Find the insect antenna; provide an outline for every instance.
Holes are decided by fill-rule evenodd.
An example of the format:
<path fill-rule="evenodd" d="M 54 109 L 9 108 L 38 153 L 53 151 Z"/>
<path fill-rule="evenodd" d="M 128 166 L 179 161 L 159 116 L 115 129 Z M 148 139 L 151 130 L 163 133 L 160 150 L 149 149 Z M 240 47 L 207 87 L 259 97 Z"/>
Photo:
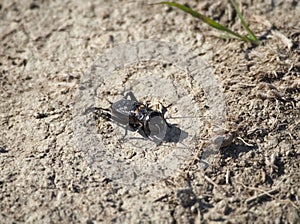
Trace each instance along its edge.
<path fill-rule="evenodd" d="M 200 119 L 203 118 L 209 118 L 209 116 L 171 116 L 166 118 L 167 119 L 181 119 L 196 118 Z"/>

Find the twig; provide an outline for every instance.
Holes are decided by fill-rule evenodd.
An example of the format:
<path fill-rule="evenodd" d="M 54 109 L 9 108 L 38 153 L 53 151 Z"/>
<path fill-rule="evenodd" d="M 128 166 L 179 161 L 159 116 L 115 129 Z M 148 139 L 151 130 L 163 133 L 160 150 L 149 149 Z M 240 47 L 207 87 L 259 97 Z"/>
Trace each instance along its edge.
<path fill-rule="evenodd" d="M 277 30 L 272 30 L 272 34 L 276 37 L 281 40 L 284 45 L 290 50 L 293 46 L 293 44 L 292 40 L 288 38 L 283 34 Z"/>
<path fill-rule="evenodd" d="M 264 197 L 268 196 L 272 198 L 273 198 L 272 194 L 275 194 L 279 192 L 277 189 L 273 189 L 268 191 L 267 191 L 257 195 L 251 197 L 247 199 L 246 198 L 246 202 L 245 200 L 246 204 L 249 204 L 253 202 L 254 201 L 262 199 Z"/>
<path fill-rule="evenodd" d="M 230 184 L 230 171 L 228 170 L 227 169 L 225 178 L 226 180 L 226 184 Z"/>
<path fill-rule="evenodd" d="M 164 195 L 154 200 L 153 202 L 158 202 L 163 201 L 163 200 L 168 198 L 170 196 L 167 194 Z"/>
<path fill-rule="evenodd" d="M 218 185 L 212 180 L 207 176 L 205 175 L 203 175 L 204 179 L 209 183 L 213 185 L 219 192 L 223 192 L 227 195 L 228 194 L 227 191 L 225 191 L 222 187 Z"/>
<path fill-rule="evenodd" d="M 237 137 L 237 139 L 241 140 L 246 146 L 252 147 L 255 145 L 248 143 L 240 137 Z"/>

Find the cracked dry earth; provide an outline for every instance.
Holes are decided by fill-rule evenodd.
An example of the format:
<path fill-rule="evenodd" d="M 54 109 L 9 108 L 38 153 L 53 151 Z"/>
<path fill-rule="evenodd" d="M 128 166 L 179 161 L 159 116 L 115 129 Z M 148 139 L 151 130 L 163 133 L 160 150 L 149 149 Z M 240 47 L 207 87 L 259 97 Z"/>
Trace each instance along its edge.
<path fill-rule="evenodd" d="M 73 0 L 60 1 L 34 0 L 15 1 L 1 0 L 0 5 L 0 203 L 0 223 L 218 223 L 300 223 L 300 32 L 300 6 L 297 1 L 238 1 L 243 13 L 251 28 L 262 40 L 258 46 L 252 47 L 235 39 L 221 39 L 220 34 L 190 16 L 172 8 L 156 5 L 149 6 L 146 2 L 90 0 L 85 2 Z M 148 39 L 153 39 L 184 46 L 197 53 L 213 70 L 222 90 L 226 106 L 226 133 L 233 138 L 214 156 L 210 165 L 204 171 L 199 165 L 199 159 L 195 153 L 188 167 L 169 177 L 144 186 L 124 185 L 108 178 L 90 165 L 85 151 L 76 144 L 73 125 L 75 97 L 81 82 L 89 72 L 96 59 L 107 49 L 111 49 L 120 44 L 129 43 Z M 243 32 L 238 19 L 229 1 L 191 1 L 182 2 L 236 30 Z M 113 128 L 101 119 L 98 123 L 100 129 Z M 190 97 L 200 102 L 202 94 Z M 131 67 L 133 73 L 144 69 Z M 119 83 L 125 75 L 121 70 Z M 199 144 L 197 152 L 201 151 L 203 145 Z M 113 91 L 120 87 L 112 86 Z"/>

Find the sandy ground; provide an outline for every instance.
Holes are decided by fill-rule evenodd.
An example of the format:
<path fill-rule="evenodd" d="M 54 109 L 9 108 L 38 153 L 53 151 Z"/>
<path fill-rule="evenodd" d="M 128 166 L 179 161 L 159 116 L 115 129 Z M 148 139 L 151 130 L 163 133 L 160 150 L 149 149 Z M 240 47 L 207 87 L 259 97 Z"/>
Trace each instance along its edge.
<path fill-rule="evenodd" d="M 300 43 L 300 6 L 297 1 L 241 1 L 244 14 L 254 32 L 261 38 L 260 44 L 254 48 L 238 40 L 218 38 L 220 34 L 190 16 L 169 7 L 151 6 L 141 1 L 33 1 L 11 1 L 5 0 L 0 2 L 0 122 L 0 223 L 212 223 L 220 222 L 233 223 L 300 223 L 300 217 Z M 182 117 L 170 122 L 188 133 L 188 137 L 179 136 L 180 142 L 171 141 L 158 145 L 130 131 L 125 141 L 119 141 L 124 133 L 123 129 L 101 118 L 94 120 L 92 114 L 84 114 L 84 109 L 93 106 L 109 107 L 108 101 L 115 102 L 123 98 L 124 90 L 132 90 L 140 101 L 152 100 L 172 105 L 168 111 L 168 117 Z M 230 4 L 226 1 L 188 1 L 190 6 L 241 32 L 242 28 Z M 233 137 L 225 147 L 210 155 L 208 168 L 202 169 L 203 153 L 219 135 L 220 139 Z M 178 45 L 188 49 L 181 61 L 178 57 Z M 155 41 L 150 44 L 141 46 L 136 43 L 150 39 Z M 167 48 L 157 47 L 159 42 L 166 43 Z M 201 63 L 188 65 L 192 61 L 200 59 Z M 127 50 L 119 54 L 119 46 Z M 207 85 L 207 76 L 214 85 Z M 132 59 L 137 56 L 145 61 Z M 146 51 L 153 46 L 152 52 Z M 209 68 L 208 73 L 202 72 Z"/>

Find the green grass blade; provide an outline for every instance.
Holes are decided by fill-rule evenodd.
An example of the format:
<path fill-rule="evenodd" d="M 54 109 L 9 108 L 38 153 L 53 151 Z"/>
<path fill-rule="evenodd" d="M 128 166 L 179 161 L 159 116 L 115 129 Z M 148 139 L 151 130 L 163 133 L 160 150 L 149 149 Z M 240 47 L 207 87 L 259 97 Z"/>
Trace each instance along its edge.
<path fill-rule="evenodd" d="M 188 7 L 178 3 L 174 2 L 162 1 L 164 2 L 154 3 L 157 4 L 164 4 L 170 6 L 175 7 L 197 18 L 201 20 L 210 26 L 214 28 L 228 33 L 246 42 L 253 42 L 251 39 L 246 36 L 243 36 L 233 31 L 217 22 L 210 18 L 195 11 Z"/>
<path fill-rule="evenodd" d="M 249 34 L 249 38 L 251 39 L 254 44 L 258 44 L 259 41 L 255 35 L 248 26 L 245 20 L 244 19 L 242 14 L 238 7 L 236 2 L 235 0 L 231 0 L 232 4 L 234 8 L 237 13 L 238 16 L 241 21 L 243 27 L 247 32 Z"/>

